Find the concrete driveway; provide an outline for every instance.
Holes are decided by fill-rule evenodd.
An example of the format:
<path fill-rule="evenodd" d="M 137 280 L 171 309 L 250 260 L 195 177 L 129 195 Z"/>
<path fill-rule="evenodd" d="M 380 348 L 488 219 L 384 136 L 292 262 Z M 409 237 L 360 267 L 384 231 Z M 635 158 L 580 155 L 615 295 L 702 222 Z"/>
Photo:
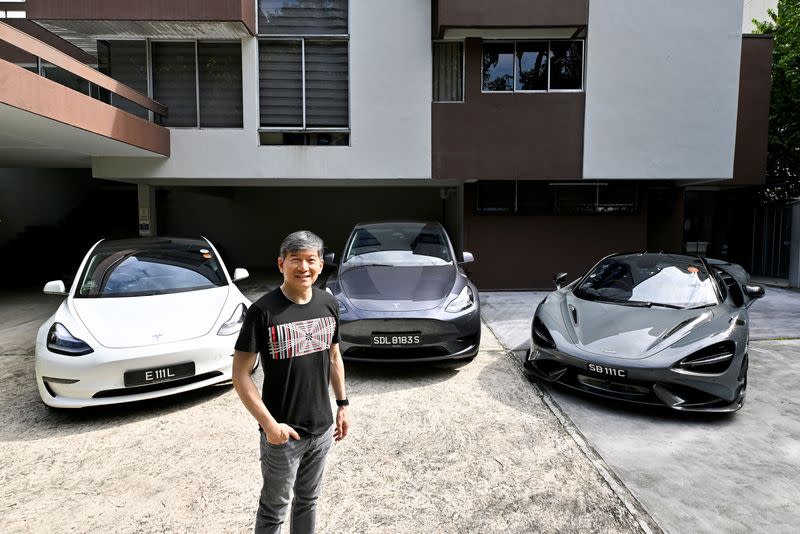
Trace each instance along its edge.
<path fill-rule="evenodd" d="M 406 533 L 659 532 L 658 527 L 608 469 L 557 416 L 537 389 L 533 389 L 489 330 L 484 330 L 482 349 L 474 361 L 458 370 L 424 366 L 347 366 L 352 425 L 351 434 L 331 451 L 319 509 L 319 533 Z M 36 329 L 59 304 L 60 299 L 35 293 L 0 294 L 0 532 L 118 532 L 122 533 L 251 532 L 260 483 L 256 426 L 229 385 L 139 403 L 73 412 L 53 412 L 40 403 L 33 378 L 33 346 Z M 253 298 L 270 285 L 257 280 L 248 282 L 247 293 Z M 254 379 L 261 384 L 260 369 Z"/>
<path fill-rule="evenodd" d="M 767 295 L 751 307 L 751 341 L 748 398 L 744 408 L 732 416 L 711 416 L 674 413 L 669 411 L 635 407 L 578 394 L 559 387 L 541 388 L 567 420 L 571 421 L 664 530 L 671 532 L 745 533 L 750 532 L 797 532 L 800 519 L 800 396 L 800 292 L 767 287 Z M 481 293 L 484 320 L 501 342 L 521 360 L 528 345 L 531 319 L 537 305 L 547 293 L 509 293 Z"/>

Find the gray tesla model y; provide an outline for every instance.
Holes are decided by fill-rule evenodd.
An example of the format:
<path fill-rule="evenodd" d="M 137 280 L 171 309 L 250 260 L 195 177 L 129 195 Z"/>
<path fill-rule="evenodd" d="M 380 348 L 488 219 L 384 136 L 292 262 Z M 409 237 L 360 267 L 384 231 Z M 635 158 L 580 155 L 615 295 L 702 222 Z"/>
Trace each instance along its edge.
<path fill-rule="evenodd" d="M 477 354 L 480 340 L 480 307 L 477 289 L 465 274 L 462 265 L 473 261 L 472 255 L 467 251 L 459 261 L 444 228 L 437 222 L 382 222 L 356 225 L 348 238 L 337 272 L 329 277 L 325 288 L 338 299 L 340 311 L 340 345 L 344 359 L 375 362 L 469 361 Z M 329 264 L 335 261 L 334 254 L 326 254 L 325 261 Z"/>
<path fill-rule="evenodd" d="M 563 287 L 567 273 L 556 274 L 556 288 L 537 308 L 531 325 L 531 345 L 524 367 L 532 375 L 545 382 L 555 382 L 596 395 L 690 411 L 729 412 L 738 410 L 744 404 L 747 381 L 749 328 L 748 307 L 765 293 L 761 286 L 750 284 L 748 274 L 738 265 L 715 260 L 679 255 L 641 253 L 609 256 L 603 259 L 584 276 Z"/>

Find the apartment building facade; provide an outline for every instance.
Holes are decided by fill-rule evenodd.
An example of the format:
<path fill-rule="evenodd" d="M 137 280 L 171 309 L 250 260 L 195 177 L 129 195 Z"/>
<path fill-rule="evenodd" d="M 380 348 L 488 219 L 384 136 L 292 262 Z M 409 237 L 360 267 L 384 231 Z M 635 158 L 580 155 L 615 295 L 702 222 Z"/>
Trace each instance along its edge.
<path fill-rule="evenodd" d="M 338 251 L 355 221 L 383 219 L 435 219 L 443 222 L 460 248 L 476 254 L 470 273 L 482 289 L 546 288 L 555 270 L 579 274 L 605 253 L 650 249 L 707 253 L 747 264 L 752 256 L 752 188 L 764 182 L 772 39 L 742 34 L 743 0 L 676 1 L 636 0 L 402 0 L 224 0 L 218 1 L 26 0 L 25 17 L 0 27 L 0 118 L 6 133 L 0 139 L 0 168 L 85 167 L 94 178 L 137 184 L 139 212 L 130 214 L 142 233 L 204 234 L 218 242 L 239 265 L 271 266 L 280 236 L 301 226 L 318 232 Z"/>

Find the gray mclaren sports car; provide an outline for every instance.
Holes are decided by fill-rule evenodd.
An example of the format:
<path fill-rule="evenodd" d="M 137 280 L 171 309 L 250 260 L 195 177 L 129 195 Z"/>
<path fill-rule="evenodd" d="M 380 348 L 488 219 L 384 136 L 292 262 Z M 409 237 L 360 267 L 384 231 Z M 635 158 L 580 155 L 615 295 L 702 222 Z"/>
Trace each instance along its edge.
<path fill-rule="evenodd" d="M 477 289 L 468 278 L 461 265 L 475 260 L 467 251 L 459 261 L 444 228 L 437 222 L 383 222 L 357 225 L 347 240 L 337 272 L 328 278 L 325 288 L 337 298 L 340 311 L 340 347 L 344 358 L 353 361 L 384 362 L 469 361 L 478 353 L 480 339 L 480 307 Z M 334 264 L 335 256 L 331 253 L 325 255 L 326 264 Z"/>
<path fill-rule="evenodd" d="M 524 366 L 528 373 L 545 382 L 554 382 L 595 395 L 688 411 L 731 412 L 738 410 L 744 404 L 747 382 L 749 326 L 748 307 L 765 293 L 763 287 L 749 283 L 749 274 L 738 265 L 710 259 L 659 253 L 614 254 L 601 260 L 584 276 L 563 287 L 568 275 L 559 272 L 554 278 L 557 290 L 549 294 L 536 310 L 531 326 L 531 345 Z"/>

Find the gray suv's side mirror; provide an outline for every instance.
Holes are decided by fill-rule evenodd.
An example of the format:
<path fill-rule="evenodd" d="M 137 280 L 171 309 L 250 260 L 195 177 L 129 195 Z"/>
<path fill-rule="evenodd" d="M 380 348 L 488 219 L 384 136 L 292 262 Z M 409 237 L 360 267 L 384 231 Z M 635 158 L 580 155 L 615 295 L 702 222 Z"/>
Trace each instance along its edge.
<path fill-rule="evenodd" d="M 568 273 L 562 272 L 558 273 L 556 273 L 553 278 L 553 281 L 555 285 L 556 289 L 560 289 L 566 280 L 568 276 Z"/>
<path fill-rule="evenodd" d="M 462 259 L 461 264 L 467 264 L 472 263 L 476 260 L 474 260 L 474 255 L 470 252 L 466 251 L 462 251 Z"/>
<path fill-rule="evenodd" d="M 335 253 L 331 252 L 323 254 L 323 263 L 329 265 L 334 266 L 336 265 L 335 260 Z"/>

